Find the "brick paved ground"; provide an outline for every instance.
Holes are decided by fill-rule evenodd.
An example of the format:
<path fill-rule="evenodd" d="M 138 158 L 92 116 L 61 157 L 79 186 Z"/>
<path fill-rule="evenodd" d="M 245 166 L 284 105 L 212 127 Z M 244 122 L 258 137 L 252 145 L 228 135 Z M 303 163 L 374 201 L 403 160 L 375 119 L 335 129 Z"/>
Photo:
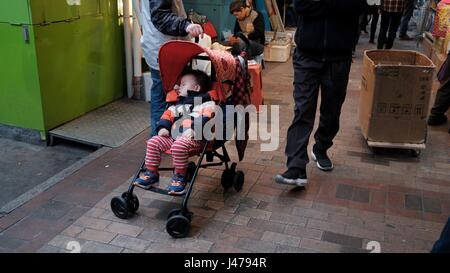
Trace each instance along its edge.
<path fill-rule="evenodd" d="M 280 121 L 281 145 L 276 152 L 260 152 L 258 141 L 250 144 L 244 161 L 238 167 L 245 171 L 246 182 L 241 192 L 224 192 L 220 184 L 221 169 L 201 170 L 189 208 L 195 213 L 189 238 L 174 240 L 165 231 L 167 213 L 181 201 L 175 198 L 137 190 L 141 205 L 137 216 L 128 220 L 121 220 L 115 217 L 109 207 L 110 198 L 123 192 L 128 186 L 128 180 L 138 166 L 144 154 L 146 131 L 122 147 L 111 151 L 51 189 L 10 214 L 0 218 L 0 251 L 31 252 L 67 252 L 67 242 L 79 241 L 83 252 L 330 252 L 364 252 L 369 241 L 380 241 L 382 252 L 429 252 L 450 213 L 450 138 L 447 127 L 430 128 L 427 148 L 418 159 L 400 151 L 386 151 L 376 155 L 371 154 L 361 135 L 357 118 L 361 71 L 362 49 L 369 47 L 364 38 L 352 69 L 347 99 L 343 109 L 342 128 L 330 152 L 335 163 L 335 170 L 330 173 L 323 173 L 310 164 L 308 171 L 309 184 L 305 190 L 296 190 L 287 186 L 275 184 L 273 178 L 275 174 L 284 171 L 284 158 L 285 133 L 292 118 L 292 75 L 291 63 L 267 65 L 264 75 L 265 104 L 279 104 L 284 113 Z M 412 48 L 414 43 L 400 44 L 404 48 Z M 235 148 L 231 145 L 230 152 L 235 159 Z"/>

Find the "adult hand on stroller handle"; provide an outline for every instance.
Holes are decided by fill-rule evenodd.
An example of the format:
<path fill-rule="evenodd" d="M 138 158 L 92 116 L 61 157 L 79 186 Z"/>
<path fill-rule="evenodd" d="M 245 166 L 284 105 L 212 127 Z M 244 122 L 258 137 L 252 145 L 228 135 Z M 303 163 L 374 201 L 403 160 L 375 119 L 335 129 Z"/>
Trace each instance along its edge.
<path fill-rule="evenodd" d="M 170 135 L 169 131 L 165 128 L 163 128 L 159 130 L 158 135 L 159 136 L 168 136 Z"/>
<path fill-rule="evenodd" d="M 201 25 L 197 24 L 189 24 L 186 29 L 186 33 L 187 32 L 194 37 L 198 37 L 203 38 L 203 29 Z"/>

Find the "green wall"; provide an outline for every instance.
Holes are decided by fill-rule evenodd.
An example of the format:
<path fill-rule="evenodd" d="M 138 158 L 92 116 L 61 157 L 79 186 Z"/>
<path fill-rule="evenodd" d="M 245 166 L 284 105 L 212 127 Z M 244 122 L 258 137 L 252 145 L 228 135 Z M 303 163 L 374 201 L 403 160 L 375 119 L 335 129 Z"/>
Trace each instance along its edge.
<path fill-rule="evenodd" d="M 125 88 L 124 77 L 123 36 L 122 25 L 117 16 L 117 0 L 97 0 L 81 1 L 82 6 L 68 6 L 65 0 L 0 0 L 0 35 L 2 39 L 0 46 L 0 123 L 24 128 L 47 131 L 65 123 L 123 96 Z M 29 26 L 30 43 L 24 41 L 22 25 Z M 5 8 L 11 9 L 5 13 Z"/>

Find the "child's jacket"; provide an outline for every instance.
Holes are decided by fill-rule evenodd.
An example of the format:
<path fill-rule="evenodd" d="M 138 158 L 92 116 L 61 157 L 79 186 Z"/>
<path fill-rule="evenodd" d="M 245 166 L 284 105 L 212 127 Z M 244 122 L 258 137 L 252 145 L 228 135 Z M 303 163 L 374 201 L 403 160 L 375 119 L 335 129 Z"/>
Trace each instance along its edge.
<path fill-rule="evenodd" d="M 214 117 L 214 113 L 216 104 L 219 100 L 216 90 L 213 90 L 208 92 L 199 92 L 189 91 L 187 97 L 178 96 L 175 104 L 169 107 L 164 113 L 157 124 L 157 131 L 163 128 L 167 129 L 170 133 L 174 128 L 176 133 L 182 133 L 188 129 L 194 129 L 197 124 L 201 124 L 201 129 L 210 120 Z M 175 91 L 172 91 L 167 94 L 167 101 L 172 103 L 177 95 Z"/>

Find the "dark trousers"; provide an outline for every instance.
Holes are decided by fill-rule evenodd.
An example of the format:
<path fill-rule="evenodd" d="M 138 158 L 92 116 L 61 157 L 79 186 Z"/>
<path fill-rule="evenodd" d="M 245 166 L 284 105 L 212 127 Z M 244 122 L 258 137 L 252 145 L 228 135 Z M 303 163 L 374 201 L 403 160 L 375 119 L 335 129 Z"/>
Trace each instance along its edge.
<path fill-rule="evenodd" d="M 440 87 L 437 92 L 434 104 L 431 110 L 431 116 L 436 117 L 445 115 L 445 114 L 448 110 L 450 106 L 450 78 L 449 78 L 445 80 L 445 81 Z"/>
<path fill-rule="evenodd" d="M 379 18 L 379 15 L 378 10 L 379 6 L 374 5 L 372 6 L 367 6 L 366 12 L 362 15 L 362 22 L 360 17 L 360 19 L 361 25 L 360 23 L 360 28 L 366 32 L 367 24 L 368 26 L 369 21 L 368 17 L 370 16 L 371 18 L 370 39 L 371 42 L 373 42 L 375 37 L 376 32 Z M 359 35 L 358 37 L 358 42 L 359 40 Z"/>
<path fill-rule="evenodd" d="M 379 6 L 374 5 L 372 6 L 370 6 L 368 10 L 368 15 L 370 15 L 372 16 L 371 23 L 370 37 L 370 41 L 374 41 L 375 35 L 377 28 L 379 18 L 378 7 Z"/>
<path fill-rule="evenodd" d="M 415 7 L 416 0 L 409 0 L 406 5 L 405 10 L 405 11 L 402 18 L 399 32 L 399 36 L 405 36 L 407 33 L 409 23 L 414 11 Z"/>
<path fill-rule="evenodd" d="M 450 253 L 450 218 L 449 218 L 443 230 L 439 239 L 435 243 L 432 250 L 431 249 L 431 253 Z"/>
<path fill-rule="evenodd" d="M 377 48 L 380 49 L 391 49 L 393 46 L 401 20 L 402 16 L 402 12 L 388 12 L 382 11 L 380 29 Z"/>
<path fill-rule="evenodd" d="M 307 152 L 308 142 L 313 129 L 318 101 L 319 91 L 319 87 L 321 90 L 320 123 L 315 135 L 315 139 L 318 150 L 328 150 L 333 144 L 333 138 L 338 134 L 341 109 L 345 99 L 351 65 L 351 59 L 343 61 L 329 62 L 318 61 L 310 58 L 305 55 L 296 49 L 293 59 L 294 67 L 294 88 L 295 116 L 287 134 L 287 143 L 285 151 L 287 158 L 287 168 L 306 168 L 309 158 Z"/>

